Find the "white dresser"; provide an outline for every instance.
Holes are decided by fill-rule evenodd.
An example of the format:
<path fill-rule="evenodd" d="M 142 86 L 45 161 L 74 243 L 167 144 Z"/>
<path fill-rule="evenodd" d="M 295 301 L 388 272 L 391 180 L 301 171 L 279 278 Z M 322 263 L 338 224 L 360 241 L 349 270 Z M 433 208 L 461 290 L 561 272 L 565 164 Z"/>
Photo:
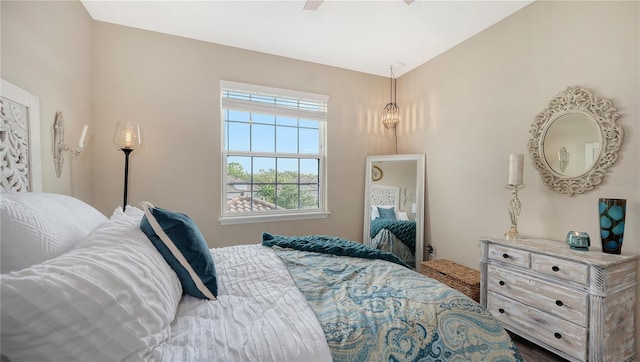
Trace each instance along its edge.
<path fill-rule="evenodd" d="M 571 250 L 565 242 L 537 239 L 508 240 L 500 237 L 482 237 L 481 242 L 481 303 L 509 330 L 567 359 L 574 361 L 627 361 L 635 357 L 634 335 L 636 292 L 637 255 L 624 254 L 620 255 L 605 254 L 598 250 L 586 251 Z"/>

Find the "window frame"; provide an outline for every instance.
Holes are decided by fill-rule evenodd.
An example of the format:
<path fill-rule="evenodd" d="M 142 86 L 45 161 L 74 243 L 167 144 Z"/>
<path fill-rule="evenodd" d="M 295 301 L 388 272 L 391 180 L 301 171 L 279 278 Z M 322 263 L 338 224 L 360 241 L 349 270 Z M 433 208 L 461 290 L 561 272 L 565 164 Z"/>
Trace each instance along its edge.
<path fill-rule="evenodd" d="M 327 174 L 326 170 L 327 140 L 327 109 L 329 96 L 324 95 L 236 82 L 220 80 L 219 94 L 220 102 L 221 158 L 221 191 L 220 214 L 218 221 L 222 224 L 234 224 L 300 220 L 326 218 L 330 213 L 327 206 Z M 236 213 L 227 212 L 227 156 L 244 156 L 305 159 L 318 159 L 319 163 L 318 174 L 318 208 L 306 209 L 271 210 L 262 212 Z M 310 154 L 300 153 L 284 153 L 270 152 L 248 151 L 226 151 L 226 120 L 225 113 L 227 109 L 280 116 L 319 121 L 319 153 L 307 158 Z M 258 95 L 262 94 L 276 97 L 295 98 L 299 100 L 306 100 L 323 103 L 325 107 L 318 111 L 284 107 L 276 107 L 267 104 L 261 105 L 256 102 L 250 102 L 237 101 L 223 97 L 225 89 L 230 89 Z"/>

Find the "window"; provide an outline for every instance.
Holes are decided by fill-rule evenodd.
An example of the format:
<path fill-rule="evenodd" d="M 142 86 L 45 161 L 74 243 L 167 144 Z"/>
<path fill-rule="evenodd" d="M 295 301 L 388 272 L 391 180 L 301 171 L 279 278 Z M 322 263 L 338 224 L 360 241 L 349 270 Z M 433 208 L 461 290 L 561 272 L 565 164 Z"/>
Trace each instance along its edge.
<path fill-rule="evenodd" d="M 222 216 L 220 220 L 223 224 L 326 217 L 325 155 L 327 96 L 225 81 L 221 81 L 222 141 L 222 171 L 223 178 Z"/>

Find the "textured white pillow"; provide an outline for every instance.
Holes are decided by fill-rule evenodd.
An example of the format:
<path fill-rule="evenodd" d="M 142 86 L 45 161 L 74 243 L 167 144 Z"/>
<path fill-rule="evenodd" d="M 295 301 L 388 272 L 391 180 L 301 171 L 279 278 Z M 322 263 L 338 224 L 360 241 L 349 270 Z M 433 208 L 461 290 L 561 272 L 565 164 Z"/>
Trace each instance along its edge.
<path fill-rule="evenodd" d="M 398 220 L 409 220 L 407 212 L 399 211 L 396 210 L 395 213 L 397 221 Z"/>
<path fill-rule="evenodd" d="M 22 270 L 0 276 L 0 295 L 2 354 L 14 361 L 100 361 L 147 360 L 149 351 L 168 337 L 182 291 L 178 278 L 139 228 L 142 211 L 127 209 L 127 213 L 115 213 L 108 222 L 100 226 L 70 251 L 58 257 Z"/>
<path fill-rule="evenodd" d="M 80 240 L 85 237 L 94 229 L 101 224 L 107 221 L 107 217 L 91 206 L 80 200 L 66 195 L 46 193 L 6 192 L 0 192 L 0 217 L 1 221 L 0 238 L 0 273 L 6 273 L 26 268 L 57 256 L 69 250 Z"/>

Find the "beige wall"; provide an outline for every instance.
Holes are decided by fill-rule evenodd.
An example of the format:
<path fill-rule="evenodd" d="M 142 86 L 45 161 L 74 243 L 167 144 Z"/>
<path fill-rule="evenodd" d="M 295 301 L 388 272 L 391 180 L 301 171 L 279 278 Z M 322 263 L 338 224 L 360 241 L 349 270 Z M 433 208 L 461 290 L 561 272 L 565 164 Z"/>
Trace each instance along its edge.
<path fill-rule="evenodd" d="M 0 5 L 1 15 L 1 59 L 0 74 L 2 78 L 39 97 L 41 123 L 43 191 L 73 195 L 89 203 L 93 202 L 92 161 L 92 142 L 95 131 L 92 122 L 92 37 L 93 21 L 80 2 L 63 1 L 59 2 L 17 1 L 2 1 Z M 72 158 L 67 153 L 65 157 L 63 173 L 59 179 L 56 175 L 53 161 L 52 142 L 52 128 L 56 111 L 62 111 L 65 122 L 65 142 L 76 149 L 83 124 L 89 124 L 85 150 L 79 158 Z"/>
<path fill-rule="evenodd" d="M 399 101 L 416 121 L 416 133 L 402 132 L 402 142 L 414 152 L 426 152 L 428 211 L 426 229 L 427 238 L 436 246 L 437 257 L 451 259 L 474 268 L 479 268 L 478 236 L 503 234 L 510 226 L 506 208 L 511 195 L 504 187 L 508 177 L 508 154 L 525 153 L 525 188 L 520 194 L 523 209 L 518 224 L 521 234 L 563 240 L 569 230 L 587 231 L 592 238 L 592 249 L 600 250 L 597 203 L 599 197 L 626 198 L 628 211 L 623 252 L 639 254 L 640 250 L 640 73 L 639 2 L 536 2 L 399 79 Z M 553 192 L 543 184 L 528 155 L 529 130 L 535 116 L 547 106 L 548 101 L 569 85 L 579 85 L 613 101 L 621 116 L 619 123 L 625 130 L 624 142 L 617 163 L 610 168 L 604 183 L 591 192 L 571 197 Z M 640 335 L 640 328 L 636 327 L 636 341 Z"/>
<path fill-rule="evenodd" d="M 259 242 L 262 231 L 285 234 L 329 233 L 353 240 L 361 240 L 365 157 L 371 150 L 383 153 L 394 146 L 376 118 L 385 101 L 386 78 L 341 69 L 104 23 L 96 22 L 94 29 L 94 114 L 97 135 L 94 147 L 95 205 L 106 214 L 122 203 L 123 177 L 123 153 L 117 151 L 111 141 L 116 122 L 139 122 L 144 126 L 145 150 L 131 154 L 129 204 L 136 205 L 144 199 L 158 206 L 184 212 L 194 219 L 212 247 Z M 331 214 L 327 219 L 221 226 L 217 219 L 220 215 L 221 181 L 221 153 L 219 80 L 229 80 L 329 95 L 328 132 L 328 202 Z"/>
<path fill-rule="evenodd" d="M 419 132 L 401 135 L 403 144 L 427 155 L 427 170 L 430 226 L 428 235 L 438 251 L 438 257 L 455 259 L 470 266 L 478 267 L 478 248 L 459 248 L 462 244 L 476 246 L 478 236 L 504 233 L 510 224 L 505 210 L 511 194 L 504 188 L 508 174 L 508 154 L 526 153 L 524 182 L 527 186 L 520 194 L 523 207 L 519 223 L 520 233 L 563 240 L 568 230 L 584 230 L 594 237 L 594 247 L 599 248 L 597 206 L 598 197 L 628 198 L 629 221 L 626 226 L 624 251 L 636 253 L 640 251 L 640 225 L 638 217 L 640 211 L 639 80 L 639 2 L 536 2 L 478 35 L 402 77 L 398 94 L 420 125 Z M 548 102 L 569 85 L 579 85 L 591 90 L 597 95 L 611 99 L 622 116 L 618 122 L 626 130 L 619 161 L 611 168 L 604 183 L 591 192 L 571 197 L 551 191 L 543 184 L 528 155 L 529 129 L 536 115 L 546 107 Z"/>
<path fill-rule="evenodd" d="M 123 155 L 110 143 L 116 121 L 140 122 L 145 128 L 146 148 L 131 157 L 130 204 L 145 200 L 192 215 L 212 247 L 259 241 L 261 231 L 288 234 L 328 233 L 361 241 L 365 155 L 393 153 L 393 134 L 379 125 L 379 109 L 387 102 L 388 79 L 366 74 L 92 21 L 79 2 L 2 2 L 2 77 L 38 95 L 41 100 L 44 190 L 80 196 L 108 215 L 122 201 Z M 568 230 L 585 230 L 592 236 L 592 249 L 599 249 L 596 203 L 599 197 L 621 197 L 629 200 L 624 252 L 640 253 L 640 137 L 639 2 L 553 2 L 539 1 L 407 74 L 398 80 L 398 96 L 405 115 L 398 131 L 400 153 L 427 153 L 427 207 L 426 238 L 436 246 L 437 255 L 477 268 L 479 256 L 478 236 L 504 233 L 508 229 L 506 180 L 509 153 L 526 153 L 530 124 L 551 98 L 570 85 L 580 85 L 615 101 L 626 135 L 618 163 L 611 168 L 605 183 L 589 193 L 572 197 L 555 193 L 544 187 L 528 156 L 525 160 L 525 188 L 521 194 L 523 208 L 518 229 L 524 234 L 563 240 Z M 222 79 L 329 94 L 329 204 L 332 214 L 325 220 L 221 226 L 217 221 L 220 201 L 220 127 L 218 81 Z M 79 160 L 66 159 L 65 174 L 59 180 L 54 173 L 51 152 L 51 127 L 56 109 L 64 111 L 69 144 L 76 142 L 83 123 L 91 124 L 85 154 Z"/>

